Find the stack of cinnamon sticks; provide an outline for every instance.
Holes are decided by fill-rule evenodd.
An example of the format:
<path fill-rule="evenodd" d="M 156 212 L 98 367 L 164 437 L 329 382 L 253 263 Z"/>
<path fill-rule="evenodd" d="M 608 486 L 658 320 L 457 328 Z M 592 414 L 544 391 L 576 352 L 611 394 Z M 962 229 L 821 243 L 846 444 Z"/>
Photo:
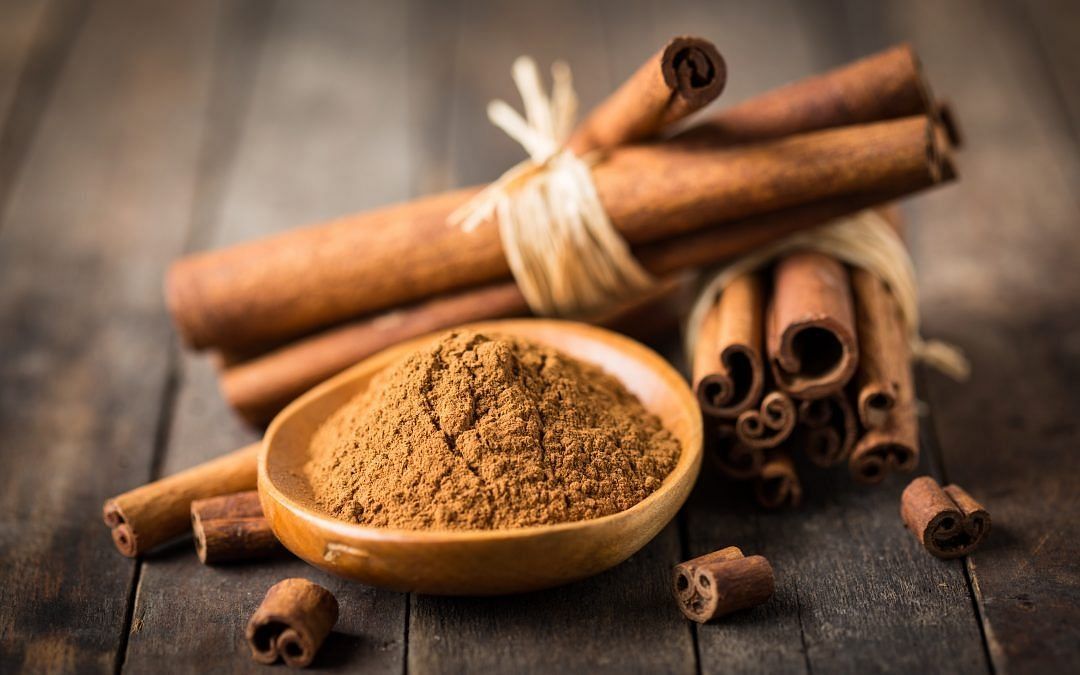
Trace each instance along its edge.
<path fill-rule="evenodd" d="M 693 365 L 696 392 L 706 420 L 706 435 L 713 464 L 730 478 L 754 481 L 756 498 L 764 506 L 798 505 L 803 494 L 796 459 L 805 458 L 807 464 L 828 467 L 846 463 L 854 480 L 868 484 L 880 483 L 890 472 L 910 472 L 919 464 L 918 426 L 907 336 L 898 305 L 889 288 L 868 270 L 846 266 L 826 253 L 798 251 L 781 256 L 771 267 L 737 276 L 707 310 L 696 344 Z M 876 210 L 897 232 L 900 228 L 898 211 L 890 207 Z"/>
<path fill-rule="evenodd" d="M 567 145 L 579 154 L 600 153 L 592 178 L 608 216 L 646 270 L 660 279 L 740 255 L 789 234 L 953 179 L 947 130 L 910 47 L 901 45 L 835 70 L 777 89 L 722 111 L 672 137 L 669 127 L 714 100 L 723 88 L 727 70 L 716 48 L 701 38 L 678 37 L 652 56 L 635 74 L 581 123 Z M 511 279 L 495 222 L 486 222 L 468 233 L 447 224 L 447 216 L 479 190 L 469 187 L 178 260 L 169 273 L 166 295 L 177 326 L 187 345 L 219 353 L 222 389 L 228 401 L 249 422 L 262 424 L 300 393 L 378 350 L 405 339 L 465 322 L 528 314 L 528 304 Z M 796 416 L 828 418 L 832 397 L 813 397 L 812 411 L 801 413 L 767 392 L 763 372 L 749 385 L 756 415 L 743 422 L 744 433 L 763 448 Z M 744 293 L 760 295 L 765 280 L 748 280 Z M 609 306 L 580 318 L 597 321 L 612 314 Z M 817 436 L 830 438 L 831 421 L 825 420 Z"/>

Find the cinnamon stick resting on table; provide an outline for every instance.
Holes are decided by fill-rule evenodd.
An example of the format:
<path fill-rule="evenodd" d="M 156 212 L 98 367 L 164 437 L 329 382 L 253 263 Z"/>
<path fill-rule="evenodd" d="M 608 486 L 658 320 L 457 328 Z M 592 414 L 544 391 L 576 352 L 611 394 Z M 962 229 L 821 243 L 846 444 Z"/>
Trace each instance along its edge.
<path fill-rule="evenodd" d="M 716 418 L 731 419 L 756 406 L 761 397 L 764 384 L 764 369 L 762 357 L 762 336 L 764 305 L 764 295 L 759 275 L 752 273 L 738 276 L 721 293 L 702 321 L 693 359 L 693 375 L 696 395 L 703 412 Z"/>
<path fill-rule="evenodd" d="M 190 522 L 190 510 L 192 501 L 224 494 L 255 489 L 257 474 L 257 458 L 261 443 L 254 443 L 239 450 L 137 488 L 107 500 L 103 508 L 104 523 L 111 528 L 113 541 L 120 552 L 129 557 L 134 557 L 187 532 Z"/>
<path fill-rule="evenodd" d="M 334 596 L 324 588 L 305 579 L 293 578 L 283 580 L 270 588 L 262 602 L 248 622 L 245 633 L 254 661 L 265 664 L 274 664 L 280 657 L 289 667 L 305 667 L 311 663 L 320 647 L 337 621 L 339 610 L 338 604 Z"/>
<path fill-rule="evenodd" d="M 746 609 L 762 604 L 773 595 L 775 584 L 773 571 L 767 559 L 758 555 L 746 557 L 738 547 L 728 547 L 676 565 L 673 570 L 673 593 L 680 609 L 686 617 L 701 624 L 739 610 Z"/>
<path fill-rule="evenodd" d="M 487 221 L 468 234 L 446 224 L 448 214 L 476 192 L 463 189 L 184 259 L 173 265 L 167 280 L 167 293 L 175 321 L 186 341 L 194 347 L 240 347 L 290 338 L 318 327 L 426 297 L 509 278 L 509 272 L 494 222 Z M 937 127 L 925 116 L 823 131 L 735 148 L 685 148 L 672 143 L 620 148 L 593 170 L 594 183 L 612 223 L 631 245 L 655 242 L 748 217 L 839 196 L 896 189 L 898 185 L 930 186 L 943 178 L 943 155 Z M 659 174 L 664 180 L 641 180 Z"/>
<path fill-rule="evenodd" d="M 283 549 L 264 516 L 257 491 L 253 490 L 192 501 L 190 510 L 192 529 L 197 554 L 201 562 L 208 564 L 269 557 L 281 553 Z"/>
<path fill-rule="evenodd" d="M 901 498 L 901 514 L 906 526 L 928 551 L 939 558 L 949 559 L 967 555 L 977 547 L 990 530 L 991 522 L 989 513 L 965 491 L 957 485 L 949 485 L 943 488 L 930 476 L 922 476 L 912 481 L 905 489 Z"/>

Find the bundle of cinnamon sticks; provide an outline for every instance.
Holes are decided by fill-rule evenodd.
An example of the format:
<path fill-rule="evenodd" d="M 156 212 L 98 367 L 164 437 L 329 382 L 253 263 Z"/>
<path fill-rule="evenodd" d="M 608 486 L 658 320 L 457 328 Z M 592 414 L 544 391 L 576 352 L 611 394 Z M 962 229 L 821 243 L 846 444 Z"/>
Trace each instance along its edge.
<path fill-rule="evenodd" d="M 600 153 L 592 178 L 608 217 L 646 270 L 660 279 L 737 256 L 799 230 L 939 184 L 954 177 L 947 130 L 912 50 L 904 44 L 829 72 L 791 84 L 727 108 L 672 136 L 670 127 L 715 99 L 722 91 L 727 71 L 716 47 L 701 38 L 677 37 L 646 61 L 632 77 L 582 121 L 567 145 L 579 154 Z M 166 279 L 169 307 L 187 345 L 218 352 L 224 396 L 247 421 L 265 423 L 297 395 L 373 353 L 402 340 L 467 322 L 529 314 L 528 304 L 511 279 L 495 222 L 486 222 L 468 233 L 447 224 L 447 216 L 479 190 L 467 188 L 355 215 L 220 250 L 193 255 L 176 262 Z M 772 410 L 762 412 L 763 435 L 773 434 Z M 611 317 L 609 306 L 579 318 L 595 321 Z M 627 298 L 628 311 L 640 306 L 641 298 Z"/>
<path fill-rule="evenodd" d="M 736 276 L 706 312 L 696 344 L 693 364 L 695 391 L 704 413 L 709 454 L 717 468 L 732 479 L 753 480 L 757 499 L 764 506 L 799 505 L 803 490 L 795 460 L 822 467 L 846 464 L 856 482 L 878 484 L 891 472 L 912 472 L 919 462 L 918 425 L 907 335 L 896 299 L 884 282 L 865 269 L 847 266 L 828 254 L 812 251 L 796 251 L 779 257 L 770 267 Z M 896 207 L 881 207 L 876 212 L 898 232 L 902 229 Z"/>

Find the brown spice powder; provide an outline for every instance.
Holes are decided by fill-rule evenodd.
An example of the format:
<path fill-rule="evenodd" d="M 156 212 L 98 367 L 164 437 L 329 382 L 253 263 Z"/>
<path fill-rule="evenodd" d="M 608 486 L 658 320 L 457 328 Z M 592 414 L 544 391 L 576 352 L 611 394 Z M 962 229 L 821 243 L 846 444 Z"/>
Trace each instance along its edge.
<path fill-rule="evenodd" d="M 365 392 L 343 407 L 315 433 L 306 472 L 320 507 L 339 518 L 371 526 L 412 529 L 483 529 L 523 527 L 599 517 L 629 508 L 653 492 L 676 465 L 680 450 L 678 441 L 616 378 L 553 349 L 516 338 L 463 332 L 448 334 L 380 374 Z"/>

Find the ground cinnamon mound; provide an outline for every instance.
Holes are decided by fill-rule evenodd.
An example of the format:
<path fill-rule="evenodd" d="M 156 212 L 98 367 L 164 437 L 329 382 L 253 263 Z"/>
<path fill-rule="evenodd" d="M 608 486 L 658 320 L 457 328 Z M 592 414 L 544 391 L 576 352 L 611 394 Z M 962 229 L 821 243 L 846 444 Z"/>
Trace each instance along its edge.
<path fill-rule="evenodd" d="M 548 347 L 512 337 L 462 332 L 448 334 L 383 372 L 368 390 L 336 412 L 313 436 L 307 474 L 320 507 L 339 518 L 371 526 L 413 529 L 484 529 L 521 527 L 593 518 L 627 509 L 652 493 L 675 466 L 680 452 L 679 442 L 619 381 L 597 368 Z"/>

